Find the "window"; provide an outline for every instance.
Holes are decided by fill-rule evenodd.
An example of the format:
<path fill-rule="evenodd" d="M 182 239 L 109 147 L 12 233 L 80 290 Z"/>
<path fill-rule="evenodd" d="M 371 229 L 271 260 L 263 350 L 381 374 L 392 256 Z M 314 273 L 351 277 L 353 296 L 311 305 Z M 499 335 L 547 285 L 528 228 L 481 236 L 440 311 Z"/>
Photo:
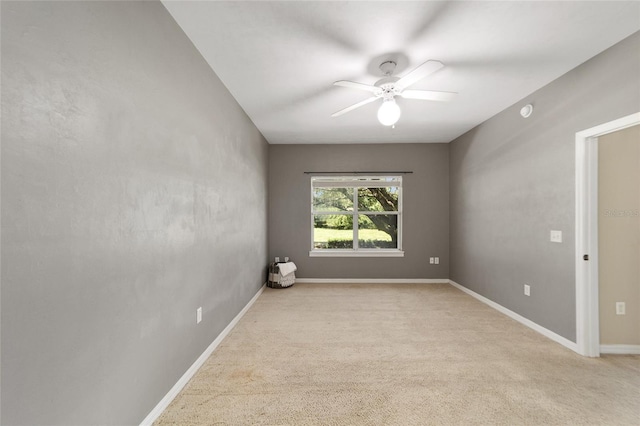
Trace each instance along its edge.
<path fill-rule="evenodd" d="M 312 244 L 310 256 L 403 256 L 401 244 L 402 204 L 402 176 L 345 176 L 335 177 L 317 176 L 311 178 L 311 228 Z"/>

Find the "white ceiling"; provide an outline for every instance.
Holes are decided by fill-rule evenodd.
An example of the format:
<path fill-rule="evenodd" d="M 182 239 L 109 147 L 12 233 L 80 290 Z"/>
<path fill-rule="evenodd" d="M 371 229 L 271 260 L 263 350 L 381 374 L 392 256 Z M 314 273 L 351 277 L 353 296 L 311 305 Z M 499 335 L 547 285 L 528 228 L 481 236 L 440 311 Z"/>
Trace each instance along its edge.
<path fill-rule="evenodd" d="M 400 2 L 396 1 L 355 2 L 299 1 L 165 1 L 164 5 L 265 137 L 271 144 L 348 143 L 449 142 L 614 44 L 640 29 L 640 2 L 557 1 L 553 2 L 489 1 Z M 371 84 L 381 78 L 377 66 L 388 57 L 396 59 L 400 76 L 429 59 L 441 60 L 446 67 L 410 87 L 416 89 L 451 91 L 460 93 L 453 102 L 446 103 L 398 99 L 403 114 L 394 129 L 380 125 L 375 117 L 380 100 L 339 117 L 331 118 L 332 113 L 368 97 L 369 93 L 331 85 L 334 81 L 346 79 Z"/>

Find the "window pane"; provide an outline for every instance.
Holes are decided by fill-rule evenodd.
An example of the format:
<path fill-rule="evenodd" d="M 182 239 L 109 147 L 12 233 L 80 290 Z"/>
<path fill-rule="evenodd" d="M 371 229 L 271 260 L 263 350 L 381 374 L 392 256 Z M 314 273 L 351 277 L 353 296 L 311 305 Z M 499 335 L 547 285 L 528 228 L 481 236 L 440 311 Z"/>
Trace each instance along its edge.
<path fill-rule="evenodd" d="M 383 187 L 377 188 L 358 188 L 358 209 L 361 211 L 398 211 L 399 189 L 398 187 Z"/>
<path fill-rule="evenodd" d="M 315 212 L 326 211 L 353 211 L 353 188 L 313 188 L 313 208 Z"/>
<path fill-rule="evenodd" d="M 345 214 L 336 214 L 334 215 L 314 215 L 313 244 L 313 249 L 353 249 L 353 215 Z"/>
<path fill-rule="evenodd" d="M 398 215 L 381 215 L 359 215 L 358 222 L 359 229 L 358 232 L 358 240 L 359 248 L 363 249 L 370 248 L 389 248 L 398 249 L 397 239 L 398 231 Z"/>

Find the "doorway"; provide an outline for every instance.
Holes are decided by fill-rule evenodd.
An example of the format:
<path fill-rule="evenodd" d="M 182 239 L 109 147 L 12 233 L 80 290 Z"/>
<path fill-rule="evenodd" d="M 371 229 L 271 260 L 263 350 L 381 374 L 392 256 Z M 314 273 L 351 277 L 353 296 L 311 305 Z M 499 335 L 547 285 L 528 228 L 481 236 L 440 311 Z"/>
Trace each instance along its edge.
<path fill-rule="evenodd" d="M 640 353 L 640 313 L 638 309 L 640 300 L 640 124 L 598 137 L 598 262 L 599 274 L 598 281 L 600 353 Z"/>
<path fill-rule="evenodd" d="M 585 356 L 598 357 L 600 353 L 600 336 L 599 257 L 598 220 L 599 215 L 598 190 L 598 138 L 635 126 L 640 124 L 640 113 L 637 113 L 576 133 L 576 280 L 576 308 L 577 344 L 578 352 Z M 627 350 L 632 351 L 639 346 L 628 345 Z M 628 301 L 636 307 L 639 301 Z M 613 213 L 618 214 L 618 208 L 612 208 L 608 210 L 617 210 Z"/>

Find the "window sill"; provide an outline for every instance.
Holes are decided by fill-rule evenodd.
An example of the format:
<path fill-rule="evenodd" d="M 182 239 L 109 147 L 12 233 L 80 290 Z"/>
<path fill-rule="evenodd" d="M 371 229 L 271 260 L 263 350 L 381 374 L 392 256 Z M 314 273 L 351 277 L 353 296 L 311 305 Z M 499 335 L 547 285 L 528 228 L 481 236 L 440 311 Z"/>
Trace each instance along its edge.
<path fill-rule="evenodd" d="M 312 250 L 308 253 L 310 257 L 404 257 L 404 251 L 400 250 L 387 250 L 379 249 L 381 250 L 373 249 L 351 250 L 329 249 L 323 250 Z"/>

